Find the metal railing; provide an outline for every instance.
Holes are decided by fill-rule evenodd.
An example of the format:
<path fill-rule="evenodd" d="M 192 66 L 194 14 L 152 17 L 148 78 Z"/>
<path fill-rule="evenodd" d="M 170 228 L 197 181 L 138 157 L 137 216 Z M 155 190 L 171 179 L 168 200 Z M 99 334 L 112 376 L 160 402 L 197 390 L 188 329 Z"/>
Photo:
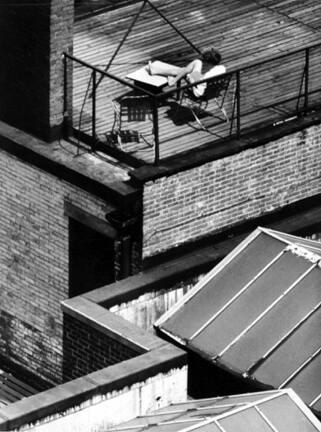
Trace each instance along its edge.
<path fill-rule="evenodd" d="M 276 125 L 282 122 L 321 107 L 321 43 L 292 52 L 276 56 L 260 62 L 253 62 L 245 67 L 229 71 L 230 81 L 229 95 L 227 101 L 230 124 L 223 127 L 223 121 L 216 121 L 215 126 L 219 125 L 223 132 L 216 137 L 209 136 L 207 142 L 232 136 L 239 139 L 246 133 L 262 125 Z M 179 92 L 190 89 L 198 83 L 218 80 L 222 76 L 184 85 L 177 88 L 170 88 L 157 94 L 147 89 L 125 80 L 101 69 L 65 53 L 64 58 L 65 81 L 64 88 L 65 113 L 75 111 L 75 103 L 70 107 L 71 91 L 78 97 L 78 103 L 77 124 L 71 125 L 75 135 L 87 141 L 92 147 L 120 158 L 125 157 L 129 163 L 138 166 L 144 163 L 123 150 L 122 146 L 111 146 L 100 138 L 102 130 L 115 130 L 115 111 L 109 103 L 112 99 L 126 90 L 133 94 L 142 95 L 148 103 L 150 110 L 151 130 L 149 134 L 152 138 L 154 151 L 153 163 L 157 165 L 161 160 L 162 127 L 159 120 L 160 110 L 168 100 L 175 101 Z M 77 79 L 72 84 L 67 82 L 69 62 L 72 62 L 74 74 L 77 68 L 85 68 L 87 74 L 78 95 Z M 109 93 L 109 88 L 114 88 L 116 84 L 118 89 L 113 93 Z M 96 86 L 104 77 L 105 85 Z M 71 123 L 71 115 L 66 117 Z M 182 128 L 182 134 L 186 133 L 186 129 Z M 112 81 L 112 86 L 106 82 Z M 81 101 L 83 106 L 78 108 Z"/>

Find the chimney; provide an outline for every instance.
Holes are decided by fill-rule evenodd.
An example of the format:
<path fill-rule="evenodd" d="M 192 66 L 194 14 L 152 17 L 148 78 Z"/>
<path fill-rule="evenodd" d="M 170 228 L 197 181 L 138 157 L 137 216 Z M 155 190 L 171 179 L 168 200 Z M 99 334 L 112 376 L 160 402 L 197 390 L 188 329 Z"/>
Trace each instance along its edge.
<path fill-rule="evenodd" d="M 74 0 L 0 0 L 0 120 L 49 142 L 58 138 L 62 133 L 64 114 L 64 67 L 62 55 L 64 51 L 72 53 L 73 38 Z M 68 82 L 71 83 L 72 73 L 68 67 Z"/>

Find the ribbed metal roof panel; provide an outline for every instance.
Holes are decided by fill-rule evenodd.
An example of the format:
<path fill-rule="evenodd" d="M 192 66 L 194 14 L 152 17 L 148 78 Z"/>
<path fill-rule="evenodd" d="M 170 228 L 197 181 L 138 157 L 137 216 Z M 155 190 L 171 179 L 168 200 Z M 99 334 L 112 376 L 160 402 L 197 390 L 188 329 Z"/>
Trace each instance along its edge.
<path fill-rule="evenodd" d="M 161 330 L 218 365 L 227 367 L 246 378 L 253 379 L 259 383 L 277 388 L 292 385 L 308 404 L 316 398 L 313 409 L 321 404 L 321 299 L 321 243 L 265 229 L 259 228 L 205 277 L 205 281 L 200 281 L 186 297 L 155 324 Z"/>

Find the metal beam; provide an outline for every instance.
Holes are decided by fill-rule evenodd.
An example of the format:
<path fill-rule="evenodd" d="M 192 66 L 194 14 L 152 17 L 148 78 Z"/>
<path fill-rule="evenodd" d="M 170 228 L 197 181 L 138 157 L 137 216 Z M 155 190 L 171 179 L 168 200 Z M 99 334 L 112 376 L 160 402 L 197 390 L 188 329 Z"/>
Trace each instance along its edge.
<path fill-rule="evenodd" d="M 313 359 L 317 357 L 321 352 L 321 347 L 320 347 L 303 363 L 281 384 L 278 388 L 281 389 L 287 385 L 288 385 L 290 381 L 291 381 L 307 366 L 313 361 Z"/>
<path fill-rule="evenodd" d="M 254 408 L 258 413 L 260 416 L 270 428 L 273 432 L 279 432 L 278 430 L 273 424 L 267 417 L 260 409 L 259 407 L 255 406 L 254 407 Z"/>
<path fill-rule="evenodd" d="M 254 362 L 247 370 L 244 375 L 247 376 L 251 375 L 256 369 L 262 365 L 267 358 L 280 346 L 305 322 L 318 310 L 319 310 L 321 306 L 321 302 L 320 302 L 310 311 L 297 323 L 278 341 L 259 359 Z"/>

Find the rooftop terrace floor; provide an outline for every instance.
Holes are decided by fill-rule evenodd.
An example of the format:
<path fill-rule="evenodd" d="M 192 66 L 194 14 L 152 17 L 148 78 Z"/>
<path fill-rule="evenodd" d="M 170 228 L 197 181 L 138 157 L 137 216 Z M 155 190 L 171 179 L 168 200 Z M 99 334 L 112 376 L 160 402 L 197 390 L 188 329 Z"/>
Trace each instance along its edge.
<path fill-rule="evenodd" d="M 228 72 L 312 45 L 320 42 L 321 26 L 321 4 L 319 0 L 259 0 L 153 0 L 153 4 L 197 47 L 202 50 L 214 46 L 220 50 Z M 259 125 L 272 124 L 280 119 L 280 115 L 284 118 L 289 117 L 297 102 L 305 59 L 302 53 L 282 60 L 243 72 L 241 78 L 242 113 L 247 114 L 242 121 L 242 130 L 252 130 Z M 112 62 L 108 72 L 125 80 L 127 74 L 147 64 L 148 60 L 157 59 L 179 65 L 185 64 L 197 55 L 191 46 L 179 35 L 147 4 L 129 35 Z M 74 43 L 74 56 L 101 69 L 105 69 L 142 4 L 140 2 L 86 17 L 75 22 Z M 235 123 L 227 123 L 220 117 L 206 117 L 204 121 L 212 134 L 200 129 L 192 117 L 185 115 L 173 100 L 167 100 L 159 109 L 160 158 L 164 159 L 223 139 L 235 132 Z M 113 103 L 132 90 L 106 77 L 98 85 L 96 114 L 97 118 L 96 131 L 98 138 L 109 146 L 107 138 L 115 125 Z M 73 123 L 75 128 L 90 134 L 92 108 L 90 70 L 74 64 L 73 87 Z M 144 139 L 130 139 L 122 144 L 122 150 L 145 163 L 150 163 L 154 161 L 153 128 L 150 112 L 145 110 L 139 121 L 134 121 L 128 114 L 123 117 L 122 129 L 141 133 Z M 230 120 L 235 102 L 236 81 L 233 75 L 227 94 L 225 105 Z M 317 86 L 321 47 L 311 59 L 311 87 Z M 292 100 L 279 106 L 265 109 L 255 110 L 263 102 L 264 107 L 278 102 L 281 93 Z M 315 99 L 320 100 L 320 91 Z"/>

